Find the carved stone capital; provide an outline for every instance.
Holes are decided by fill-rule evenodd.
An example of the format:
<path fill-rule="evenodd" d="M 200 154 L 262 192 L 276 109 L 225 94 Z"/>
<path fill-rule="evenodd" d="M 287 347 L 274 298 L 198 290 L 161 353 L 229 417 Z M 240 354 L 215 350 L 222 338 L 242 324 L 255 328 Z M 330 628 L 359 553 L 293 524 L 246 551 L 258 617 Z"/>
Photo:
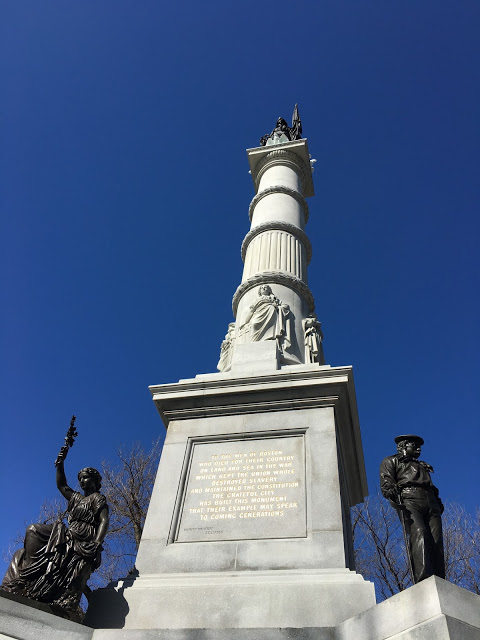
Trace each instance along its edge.
<path fill-rule="evenodd" d="M 295 170 L 300 177 L 302 181 L 303 190 L 305 191 L 308 183 L 311 182 L 311 167 L 307 166 L 301 157 L 297 154 L 289 150 L 275 148 L 263 157 L 255 167 L 254 181 L 257 189 L 262 176 L 267 169 L 274 165 L 281 164 L 289 166 Z"/>
<path fill-rule="evenodd" d="M 292 289 L 301 295 L 306 301 L 309 307 L 309 312 L 314 312 L 315 305 L 313 296 L 309 288 L 303 281 L 296 277 L 287 273 L 278 271 L 266 271 L 255 275 L 239 285 L 233 297 L 232 302 L 233 315 L 236 317 L 239 302 L 242 296 L 249 290 L 262 284 L 277 284 L 286 286 Z"/>
<path fill-rule="evenodd" d="M 245 261 L 246 252 L 249 245 L 256 236 L 267 231 L 285 231 L 297 237 L 304 245 L 306 250 L 307 264 L 310 262 L 312 255 L 312 249 L 311 244 L 305 232 L 298 227 L 290 223 L 278 221 L 272 221 L 260 225 L 250 230 L 245 237 L 242 244 L 241 251 L 242 260 Z"/>
<path fill-rule="evenodd" d="M 305 223 L 307 223 L 309 216 L 309 212 L 308 205 L 304 197 L 296 190 L 282 185 L 273 185 L 275 186 L 267 187 L 255 195 L 250 204 L 249 209 L 249 218 L 252 222 L 254 210 L 259 201 L 270 194 L 279 193 L 288 195 L 292 197 L 302 206 L 304 214 Z"/>

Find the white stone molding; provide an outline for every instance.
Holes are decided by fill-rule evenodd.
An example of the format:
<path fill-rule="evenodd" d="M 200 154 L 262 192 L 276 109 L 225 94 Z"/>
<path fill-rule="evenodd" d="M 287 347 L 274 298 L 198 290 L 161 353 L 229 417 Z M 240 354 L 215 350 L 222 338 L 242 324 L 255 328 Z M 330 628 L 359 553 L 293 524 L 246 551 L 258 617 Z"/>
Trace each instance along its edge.
<path fill-rule="evenodd" d="M 272 185 L 274 186 L 267 187 L 255 195 L 250 204 L 249 209 L 249 216 L 250 222 L 252 222 L 254 210 L 259 201 L 265 197 L 272 194 L 277 193 L 288 195 L 295 199 L 303 208 L 305 225 L 308 221 L 309 217 L 309 209 L 305 198 L 296 190 L 283 185 Z"/>
<path fill-rule="evenodd" d="M 253 176 L 254 182 L 257 190 L 262 176 L 271 166 L 282 164 L 292 168 L 298 174 L 301 179 L 304 192 L 311 179 L 311 168 L 306 165 L 300 156 L 293 152 L 285 149 L 274 149 L 264 156 L 258 163 L 255 168 L 255 172 Z"/>
<path fill-rule="evenodd" d="M 266 271 L 277 271 L 286 272 L 307 283 L 306 251 L 304 245 L 297 236 L 287 231 L 272 229 L 255 236 L 247 249 L 244 271 L 242 281 L 246 280 L 255 274 Z"/>
<path fill-rule="evenodd" d="M 312 256 L 312 246 L 305 232 L 298 227 L 290 223 L 278 221 L 272 221 L 260 225 L 251 229 L 246 235 L 242 244 L 241 251 L 242 261 L 245 262 L 245 258 L 248 246 L 256 236 L 264 232 L 272 230 L 279 231 L 285 231 L 297 237 L 303 244 L 305 248 L 307 265 L 309 264 Z"/>
<path fill-rule="evenodd" d="M 235 293 L 232 300 L 232 306 L 234 317 L 236 317 L 238 305 L 241 298 L 247 291 L 262 284 L 277 284 L 286 286 L 292 289 L 302 296 L 308 304 L 310 312 L 314 312 L 315 306 L 313 295 L 307 285 L 300 279 L 288 273 L 277 271 L 266 271 L 262 273 L 256 274 L 241 284 L 240 284 Z"/>

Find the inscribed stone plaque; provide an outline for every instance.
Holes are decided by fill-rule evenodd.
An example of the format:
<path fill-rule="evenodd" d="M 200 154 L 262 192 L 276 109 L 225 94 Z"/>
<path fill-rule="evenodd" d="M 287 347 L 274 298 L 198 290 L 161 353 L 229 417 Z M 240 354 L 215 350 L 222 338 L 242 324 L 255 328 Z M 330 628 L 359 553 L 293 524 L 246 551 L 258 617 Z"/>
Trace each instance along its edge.
<path fill-rule="evenodd" d="M 306 537 L 305 455 L 303 434 L 273 438 L 251 438 L 239 440 L 227 439 L 220 442 L 198 442 L 193 445 L 189 472 L 184 489 L 184 498 L 176 538 L 176 542 Z"/>

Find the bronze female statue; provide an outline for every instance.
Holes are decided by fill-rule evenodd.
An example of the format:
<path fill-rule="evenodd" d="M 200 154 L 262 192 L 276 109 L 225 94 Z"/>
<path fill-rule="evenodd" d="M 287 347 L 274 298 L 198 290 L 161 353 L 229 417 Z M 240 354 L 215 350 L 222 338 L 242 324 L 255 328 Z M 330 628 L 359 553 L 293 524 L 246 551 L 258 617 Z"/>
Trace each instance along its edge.
<path fill-rule="evenodd" d="M 54 524 L 32 524 L 27 528 L 23 549 L 16 550 L 1 586 L 3 590 L 52 605 L 61 614 L 77 616 L 79 612 L 79 602 L 91 573 L 100 566 L 102 543 L 108 530 L 109 514 L 106 499 L 99 491 L 101 486 L 101 475 L 96 469 L 89 467 L 82 469 L 77 475 L 83 494 L 73 490 L 68 486 L 63 464 L 70 446 L 63 446 L 55 463 L 57 488 L 68 501 L 66 512 L 68 528 L 60 517 Z"/>

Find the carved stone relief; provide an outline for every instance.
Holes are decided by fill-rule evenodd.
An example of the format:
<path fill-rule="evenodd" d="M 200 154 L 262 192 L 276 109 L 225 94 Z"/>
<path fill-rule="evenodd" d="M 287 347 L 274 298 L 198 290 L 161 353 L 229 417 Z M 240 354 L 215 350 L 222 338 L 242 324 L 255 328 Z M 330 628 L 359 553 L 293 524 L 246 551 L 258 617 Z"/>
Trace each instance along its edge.
<path fill-rule="evenodd" d="M 233 351 L 235 340 L 235 321 L 229 324 L 227 333 L 224 340 L 222 341 L 219 361 L 217 365 L 217 369 L 221 372 L 230 370 Z"/>
<path fill-rule="evenodd" d="M 258 291 L 259 297 L 255 303 L 251 305 L 240 327 L 240 331 L 244 342 L 255 342 L 267 340 L 276 340 L 279 348 L 282 353 L 291 345 L 291 325 L 290 310 L 289 306 L 281 301 L 274 295 L 270 286 L 266 284 L 260 286 Z"/>
<path fill-rule="evenodd" d="M 324 358 L 322 345 L 323 335 L 321 328 L 321 324 L 314 313 L 312 313 L 302 321 L 304 333 L 305 359 L 305 363 L 315 363 L 324 364 Z"/>

